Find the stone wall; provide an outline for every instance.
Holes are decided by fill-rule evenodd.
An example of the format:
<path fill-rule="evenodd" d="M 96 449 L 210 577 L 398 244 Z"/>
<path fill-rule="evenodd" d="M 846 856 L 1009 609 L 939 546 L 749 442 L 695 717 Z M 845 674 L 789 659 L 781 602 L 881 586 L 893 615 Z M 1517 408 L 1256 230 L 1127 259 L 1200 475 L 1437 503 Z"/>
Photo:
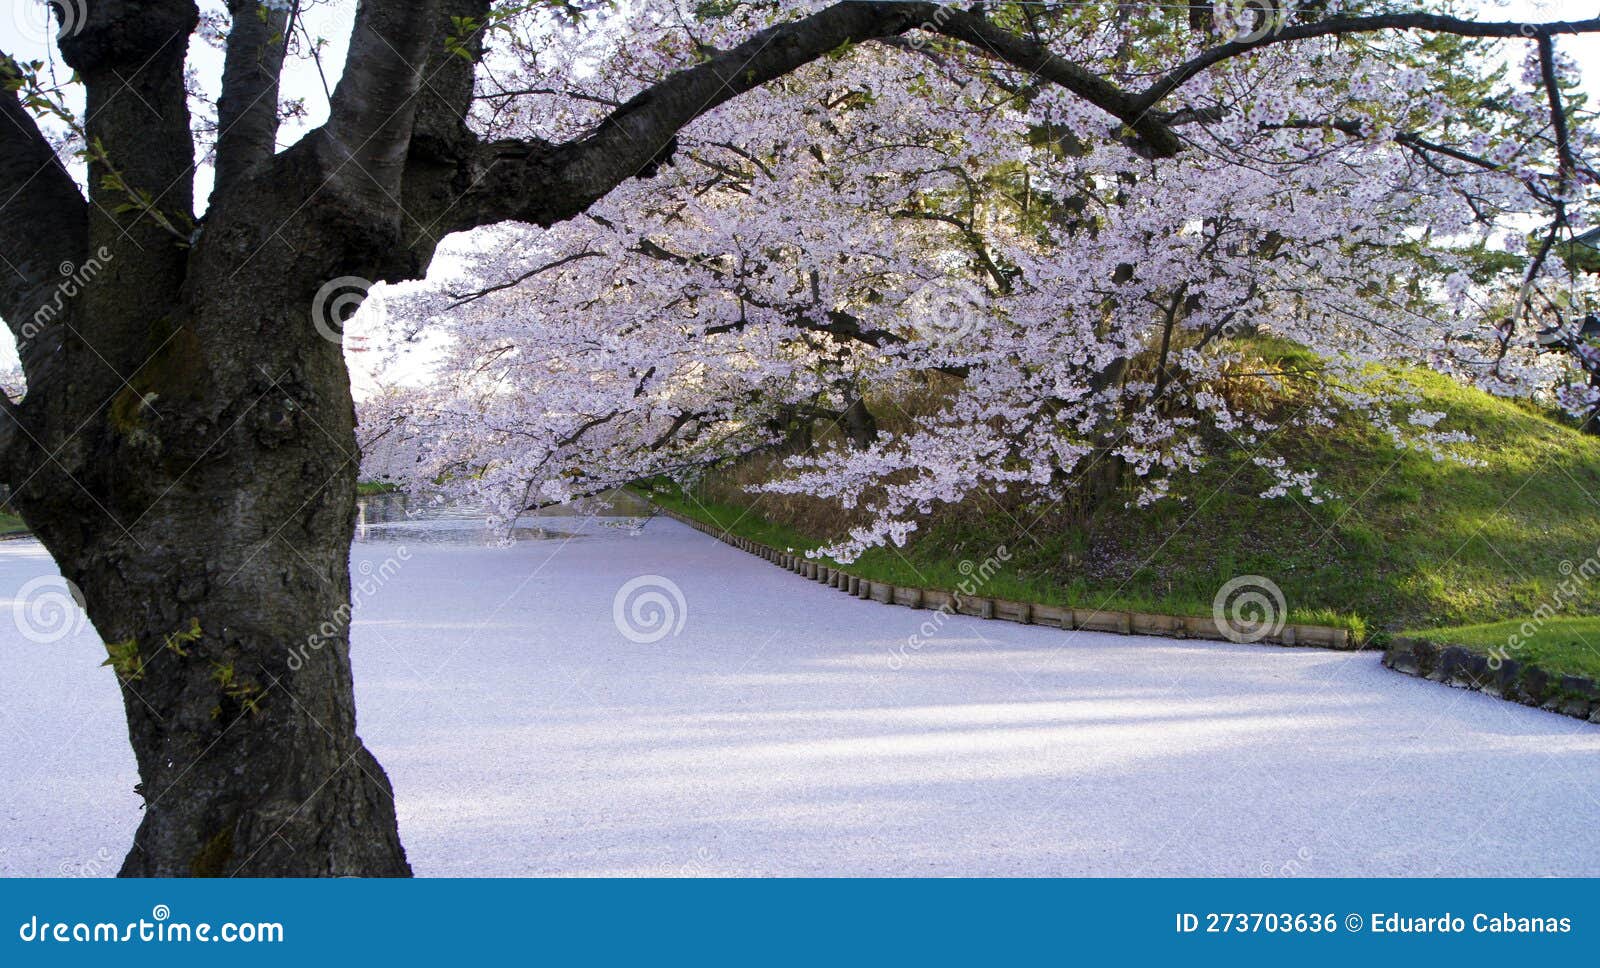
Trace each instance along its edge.
<path fill-rule="evenodd" d="M 1586 720 L 1600 724 L 1600 686 L 1592 679 L 1571 675 L 1555 676 L 1536 666 L 1510 659 L 1497 659 L 1462 646 L 1441 644 L 1408 637 L 1394 637 L 1386 650 L 1382 663 L 1392 670 L 1461 688 L 1477 690 L 1500 698 Z"/>

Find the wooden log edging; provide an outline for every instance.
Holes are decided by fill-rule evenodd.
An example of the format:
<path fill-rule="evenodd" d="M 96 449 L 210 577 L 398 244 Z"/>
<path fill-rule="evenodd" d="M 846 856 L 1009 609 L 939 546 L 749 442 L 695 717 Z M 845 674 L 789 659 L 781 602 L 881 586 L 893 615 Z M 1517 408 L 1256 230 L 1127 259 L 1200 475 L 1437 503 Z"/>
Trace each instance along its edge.
<path fill-rule="evenodd" d="M 655 505 L 661 513 L 694 529 L 800 575 L 838 589 L 858 598 L 913 608 L 947 609 L 953 614 L 1076 630 L 1097 631 L 1188 639 L 1230 641 L 1212 617 L 1159 615 L 1139 612 L 1076 608 L 967 595 L 946 591 L 896 586 L 852 575 L 842 569 L 737 536 L 666 507 Z M 1362 649 L 1347 629 L 1323 626 L 1286 624 L 1278 633 L 1261 639 L 1257 644 L 1312 647 L 1351 651 Z"/>
<path fill-rule="evenodd" d="M 1600 684 L 1589 678 L 1570 675 L 1552 675 L 1537 666 L 1507 658 L 1494 657 L 1462 646 L 1444 644 L 1408 637 L 1396 636 L 1390 640 L 1382 660 L 1384 666 L 1394 671 L 1460 688 L 1475 690 L 1498 698 L 1600 724 Z"/>

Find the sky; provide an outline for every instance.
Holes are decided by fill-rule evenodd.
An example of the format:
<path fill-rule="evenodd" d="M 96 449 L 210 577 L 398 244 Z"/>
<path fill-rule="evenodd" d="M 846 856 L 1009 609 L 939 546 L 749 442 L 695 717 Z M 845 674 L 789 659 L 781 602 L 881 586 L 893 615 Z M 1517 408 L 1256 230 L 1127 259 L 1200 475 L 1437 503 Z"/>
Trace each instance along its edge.
<path fill-rule="evenodd" d="M 54 65 L 63 79 L 71 73 L 60 61 L 50 41 L 59 25 L 46 22 L 45 0 L 3 0 L 10 8 L 9 15 L 0 18 L 0 50 L 22 61 L 39 60 Z M 321 40 L 319 57 L 329 88 L 336 84 L 341 72 L 356 0 L 306 0 L 305 21 L 310 33 Z M 1484 0 L 1480 4 L 1462 3 L 1461 11 L 1476 11 L 1477 19 L 1543 21 L 1584 19 L 1600 16 L 1600 0 Z M 286 73 L 281 87 L 283 99 L 303 99 L 308 116 L 302 121 L 285 125 L 280 132 L 280 145 L 285 147 L 326 119 L 328 99 L 319 73 L 302 62 Z M 1557 46 L 1572 56 L 1585 70 L 1585 88 L 1600 105 L 1600 34 L 1583 37 L 1558 39 Z M 189 66 L 214 85 L 221 73 L 223 52 L 195 37 L 189 49 Z M 371 392 L 374 385 L 371 360 L 359 353 L 349 354 L 357 396 Z M 202 166 L 196 177 L 196 201 L 203 205 L 212 185 L 210 169 Z M 0 339 L 0 371 L 16 367 L 15 347 Z M 362 316 L 381 311 L 381 290 L 376 290 Z M 222 0 L 199 0 L 202 11 L 225 10 Z M 82 11 L 91 0 L 64 0 L 68 10 Z M 453 261 L 445 257 L 435 262 L 435 273 L 449 272 Z M 350 323 L 349 332 L 360 332 L 366 322 L 360 316 Z M 1521 58 L 1520 45 L 1507 45 L 1508 57 Z"/>

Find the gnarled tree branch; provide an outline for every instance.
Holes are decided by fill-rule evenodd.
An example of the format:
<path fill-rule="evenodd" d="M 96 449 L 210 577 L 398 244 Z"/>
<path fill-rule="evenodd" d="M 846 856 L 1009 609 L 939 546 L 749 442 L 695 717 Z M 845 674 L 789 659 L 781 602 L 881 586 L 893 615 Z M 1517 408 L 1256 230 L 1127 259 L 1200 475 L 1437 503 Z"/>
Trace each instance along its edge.
<path fill-rule="evenodd" d="M 75 300 L 73 339 L 68 341 L 68 355 L 81 351 L 82 366 L 70 363 L 85 403 L 106 395 L 92 385 L 104 381 L 107 391 L 129 377 L 149 358 L 152 324 L 173 314 L 186 279 L 188 251 L 184 246 L 194 229 L 194 150 L 184 73 L 189 38 L 199 22 L 194 0 L 151 0 L 143 3 L 92 3 L 82 27 L 58 40 L 59 51 L 82 79 L 86 91 L 83 129 L 88 148 L 88 249 L 108 265 L 118 285 L 88 285 Z"/>
<path fill-rule="evenodd" d="M 362 0 L 357 10 L 345 71 L 334 92 L 327 124 L 320 131 L 339 155 L 340 172 L 355 193 L 376 199 L 398 198 L 406 159 L 414 133 L 419 97 L 427 81 L 423 73 L 438 26 L 438 0 L 405 3 L 398 0 Z M 359 172 L 345 171 L 352 166 Z"/>
<path fill-rule="evenodd" d="M 698 117 L 735 98 L 849 44 L 894 37 L 919 28 L 970 43 L 991 56 L 1068 88 L 1134 129 L 1152 154 L 1172 154 L 1179 142 L 1160 119 L 1145 115 L 1134 96 L 1037 44 L 1010 34 L 978 16 L 936 4 L 920 2 L 842 2 L 806 17 L 759 32 L 735 48 L 711 54 L 703 63 L 672 75 L 639 94 L 608 115 L 596 131 L 582 140 L 559 146 L 529 141 L 502 141 L 478 146 L 473 187 L 453 210 L 447 224 L 454 231 L 514 218 L 548 226 L 576 215 L 625 180 L 651 172 L 674 151 L 677 132 Z"/>
<path fill-rule="evenodd" d="M 25 355 L 39 330 L 34 317 L 53 303 L 53 291 L 63 278 L 61 269 L 81 264 L 87 245 L 87 205 L 73 181 L 13 89 L 8 85 L 0 94 L 0 311 Z M 18 78 L 18 68 L 8 55 L 0 54 L 0 78 Z"/>
<path fill-rule="evenodd" d="M 1149 110 L 1209 67 L 1267 46 L 1322 37 L 1389 31 L 1416 30 L 1478 38 L 1548 38 L 1556 34 L 1600 33 L 1600 19 L 1543 23 L 1482 22 L 1435 14 L 1406 13 L 1338 18 L 1284 26 L 1253 40 L 1226 43 L 1206 50 L 1169 71 L 1134 99 L 1139 111 Z"/>

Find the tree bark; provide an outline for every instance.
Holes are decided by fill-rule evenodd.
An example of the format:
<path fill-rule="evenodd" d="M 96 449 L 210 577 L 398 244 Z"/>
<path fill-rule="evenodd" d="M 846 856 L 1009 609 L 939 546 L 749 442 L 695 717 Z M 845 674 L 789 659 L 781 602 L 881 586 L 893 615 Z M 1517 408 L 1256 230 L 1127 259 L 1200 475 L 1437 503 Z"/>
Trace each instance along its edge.
<path fill-rule="evenodd" d="M 841 416 L 841 423 L 853 447 L 859 450 L 869 449 L 878 439 L 878 427 L 876 419 L 863 398 L 858 394 L 852 394 L 846 407 Z"/>
<path fill-rule="evenodd" d="M 128 637 L 112 647 L 140 777 L 145 813 L 121 872 L 125 876 L 310 876 L 410 874 L 397 833 L 391 784 L 358 737 L 346 632 L 348 581 L 344 564 L 352 522 L 354 469 L 348 466 L 319 481 L 325 461 L 289 466 L 299 456 L 291 450 L 218 465 L 182 488 L 183 500 L 143 521 L 138 532 L 146 548 L 132 544 L 96 559 L 63 562 L 63 570 L 85 590 L 95 627 Z M 214 501 L 193 501 L 192 485 L 254 507 L 253 528 L 224 527 Z M 306 494 L 312 500 L 276 537 L 261 534 L 289 501 Z M 216 488 L 217 478 L 231 478 L 227 492 Z"/>
<path fill-rule="evenodd" d="M 146 812 L 122 871 L 126 875 L 404 875 L 410 872 L 397 833 L 391 784 L 358 737 L 349 656 L 349 552 L 354 526 L 358 458 L 351 396 L 340 344 L 317 327 L 317 296 L 323 280 L 362 267 L 359 252 L 382 252 L 395 232 L 330 188 L 327 206 L 298 207 L 294 192 L 272 205 L 269 190 L 284 183 L 272 173 L 209 213 L 205 242 L 188 255 L 184 283 L 170 302 L 125 297 L 122 306 L 101 305 L 94 332 L 130 334 L 95 348 L 110 358 L 134 360 L 101 405 L 77 399 L 66 423 L 32 390 L 17 413 L 28 458 L 11 464 L 16 505 L 82 595 L 121 684 Z M 289 163 L 325 180 L 336 165 L 313 146 Z M 297 245 L 261 245 L 262 227 L 275 225 Z M 76 325 L 63 338 L 71 352 L 78 344 Z"/>
<path fill-rule="evenodd" d="M 349 651 L 349 557 L 358 466 L 353 407 L 337 329 L 342 313 L 322 287 L 339 276 L 370 276 L 399 237 L 400 212 L 372 182 L 392 162 L 371 156 L 362 170 L 334 134 L 318 132 L 283 154 L 264 157 L 263 143 L 246 119 L 228 141 L 229 175 L 197 233 L 192 212 L 193 157 L 182 79 L 183 59 L 197 12 L 188 0 L 94 4 L 89 22 L 61 47 L 88 87 L 88 134 L 93 144 L 87 206 L 8 91 L 0 108 L 22 133 L 0 143 L 0 177 L 47 187 L 48 225 L 67 228 L 58 251 L 80 253 L 79 274 L 95 273 L 59 300 L 55 266 L 39 267 L 31 286 L 11 288 L 5 314 L 19 341 L 28 380 L 26 399 L 5 408 L 5 469 L 18 509 L 81 595 L 121 686 L 145 813 L 121 872 L 127 875 L 406 875 L 410 872 L 397 831 L 391 784 L 357 734 Z M 383 142 L 381 125 L 364 134 L 363 152 Z"/>
<path fill-rule="evenodd" d="M 69 435 L 47 420 L 29 435 L 61 442 L 60 456 L 21 461 L 14 489 L 16 505 L 83 596 L 121 684 L 146 812 L 122 872 L 131 875 L 401 875 L 409 872 L 396 830 L 392 791 L 385 774 L 357 736 L 348 644 L 350 543 L 353 534 L 358 461 L 352 402 L 339 344 L 319 335 L 309 312 L 323 271 L 336 254 L 363 244 L 287 218 L 283 224 L 298 237 L 324 239 L 323 246 L 249 254 L 245 236 L 196 251 L 182 295 L 162 313 L 135 321 L 145 332 L 133 355 L 146 361 Z M 224 210 L 212 220 L 225 237 L 231 220 Z M 35 415 L 24 405 L 23 426 Z"/>

